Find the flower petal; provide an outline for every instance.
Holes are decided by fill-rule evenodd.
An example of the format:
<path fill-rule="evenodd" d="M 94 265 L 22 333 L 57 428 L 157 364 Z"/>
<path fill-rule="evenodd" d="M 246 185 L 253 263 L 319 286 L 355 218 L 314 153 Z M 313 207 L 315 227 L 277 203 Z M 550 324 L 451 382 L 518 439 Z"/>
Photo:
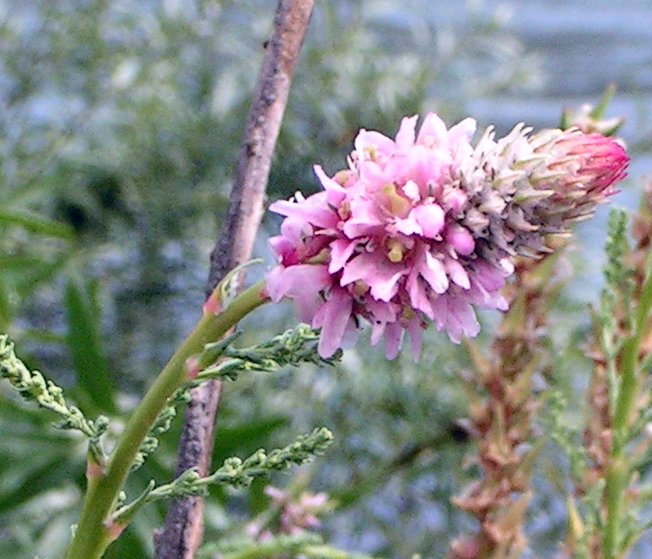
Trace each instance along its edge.
<path fill-rule="evenodd" d="M 437 204 L 433 203 L 418 206 L 411 211 L 415 214 L 415 218 L 423 230 L 423 235 L 428 238 L 433 239 L 437 238 L 443 228 L 445 215 L 443 209 Z"/>
<path fill-rule="evenodd" d="M 475 241 L 470 231 L 461 225 L 455 224 L 447 227 L 444 236 L 445 240 L 454 248 L 457 253 L 466 256 L 470 255 L 475 250 Z"/>
<path fill-rule="evenodd" d="M 396 146 L 398 153 L 406 153 L 413 147 L 415 140 L 415 132 L 418 115 L 411 117 L 407 117 L 402 119 L 401 125 L 396 137 Z"/>
<path fill-rule="evenodd" d="M 340 289 L 333 289 L 328 299 L 320 308 L 316 314 L 312 322 L 312 326 L 322 328 L 318 345 L 318 352 L 320 356 L 326 358 L 332 356 L 342 343 L 343 337 L 351 319 L 352 307 L 353 301 L 350 295 L 347 291 Z"/>
<path fill-rule="evenodd" d="M 319 227 L 328 228 L 335 227 L 339 221 L 339 217 L 332 207 L 325 203 L 327 197 L 325 192 L 320 192 L 310 196 L 304 200 L 299 202 L 295 202 L 280 200 L 273 203 L 269 206 L 270 211 L 287 216 L 294 216 L 302 218 L 307 222 Z"/>
<path fill-rule="evenodd" d="M 361 280 L 365 282 L 370 288 L 371 295 L 376 299 L 387 302 L 397 293 L 398 289 L 397 281 L 407 273 L 405 267 L 399 263 L 391 263 L 384 255 L 376 253 L 362 253 L 354 258 L 346 264 L 342 277 L 340 281 L 340 285 L 345 286 L 356 281 Z"/>

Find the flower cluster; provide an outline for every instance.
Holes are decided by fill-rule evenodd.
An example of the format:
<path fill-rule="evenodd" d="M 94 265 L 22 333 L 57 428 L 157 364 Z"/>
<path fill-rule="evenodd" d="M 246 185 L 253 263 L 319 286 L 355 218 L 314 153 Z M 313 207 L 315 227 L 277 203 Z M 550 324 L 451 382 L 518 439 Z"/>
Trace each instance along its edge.
<path fill-rule="evenodd" d="M 331 506 L 328 495 L 324 493 L 303 492 L 297 495 L 268 485 L 263 492 L 271 498 L 270 513 L 264 514 L 246 527 L 247 534 L 262 542 L 271 540 L 274 536 L 279 534 L 300 535 L 308 531 L 313 530 L 321 526 L 321 522 L 318 516 L 326 512 Z"/>
<path fill-rule="evenodd" d="M 624 177 L 629 157 L 615 140 L 577 130 L 549 130 L 534 134 L 521 124 L 499 140 L 490 127 L 474 147 L 471 142 L 477 124 L 469 117 L 448 130 L 437 114 L 429 113 L 416 134 L 417 116 L 403 119 L 395 141 L 375 131 L 360 130 L 347 168 L 330 178 L 318 165 L 314 169 L 325 190 L 304 199 L 299 193 L 292 201 L 276 201 L 269 209 L 285 216 L 280 235 L 270 241 L 280 263 L 267 274 L 267 292 L 274 302 L 284 297 L 294 299 L 300 320 L 322 329 L 318 352 L 327 357 L 354 335 L 362 317 L 372 324 L 372 344 L 385 336 L 387 358 L 396 357 L 406 330 L 411 338 L 415 358 L 419 358 L 423 329 L 432 322 L 455 342 L 480 331 L 474 307 L 506 310 L 507 303 L 499 291 L 513 270 L 512 258 L 518 254 L 537 257 L 549 251 L 545 241 L 548 234 L 566 234 L 571 223 L 591 215 L 597 205 L 614 192 L 613 185 Z"/>

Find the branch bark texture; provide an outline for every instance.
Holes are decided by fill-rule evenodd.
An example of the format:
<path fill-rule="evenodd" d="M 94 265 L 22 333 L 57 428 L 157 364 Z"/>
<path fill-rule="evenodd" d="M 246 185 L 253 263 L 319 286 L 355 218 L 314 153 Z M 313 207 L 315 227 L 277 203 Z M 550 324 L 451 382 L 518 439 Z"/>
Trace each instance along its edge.
<path fill-rule="evenodd" d="M 209 275 L 206 292 L 208 296 L 229 270 L 250 259 L 255 238 L 262 217 L 267 183 L 273 154 L 288 97 L 293 72 L 312 12 L 314 0 L 278 0 L 272 36 L 265 45 L 265 56 L 252 101 L 237 162 L 228 210 L 220 235 L 211 254 Z M 196 468 L 201 475 L 207 475 L 212 456 L 215 425 L 221 386 L 219 382 L 213 381 L 194 390 L 185 418 L 178 456 L 177 475 L 191 468 Z M 201 543 L 203 532 L 203 500 L 199 498 L 186 498 L 172 501 L 168 510 L 165 527 L 155 534 L 156 559 L 192 559 Z"/>

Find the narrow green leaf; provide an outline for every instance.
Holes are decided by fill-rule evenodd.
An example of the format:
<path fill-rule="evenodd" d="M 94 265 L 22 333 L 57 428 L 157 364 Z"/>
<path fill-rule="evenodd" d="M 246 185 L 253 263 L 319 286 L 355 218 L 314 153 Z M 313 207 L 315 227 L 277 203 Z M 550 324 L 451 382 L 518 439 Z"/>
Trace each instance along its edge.
<path fill-rule="evenodd" d="M 93 289 L 88 285 L 81 287 L 79 280 L 70 279 L 66 287 L 65 301 L 68 323 L 68 330 L 67 341 L 77 374 L 76 396 L 85 404 L 94 406 L 97 411 L 112 413 L 115 409 L 115 389 L 110 377 L 107 360 L 103 350 L 100 322 L 100 314 L 95 303 Z"/>
<path fill-rule="evenodd" d="M 57 255 L 55 259 L 51 262 L 43 261 L 34 265 L 30 270 L 29 274 L 24 273 L 19 279 L 16 284 L 19 296 L 24 297 L 30 295 L 38 285 L 52 281 L 68 263 L 70 257 L 74 254 L 73 250 L 68 250 Z"/>
<path fill-rule="evenodd" d="M 0 224 L 4 223 L 14 225 L 20 226 L 32 232 L 63 239 L 70 240 L 74 238 L 73 230 L 69 227 L 59 222 L 51 220 L 39 214 L 25 210 L 6 210 L 0 210 Z"/>
<path fill-rule="evenodd" d="M 13 488 L 0 493 L 0 510 L 2 514 L 6 514 L 22 506 L 31 500 L 40 496 L 50 490 L 70 481 L 71 463 L 65 459 L 65 454 L 61 453 L 60 455 L 49 455 L 49 461 L 40 460 L 38 464 L 31 464 L 20 479 L 16 479 Z M 77 470 L 83 473 L 83 463 L 77 463 Z"/>
<path fill-rule="evenodd" d="M 13 316 L 13 306 L 11 303 L 11 299 L 9 290 L 6 284 L 5 279 L 1 274 L 0 277 L 0 332 L 8 332 Z"/>

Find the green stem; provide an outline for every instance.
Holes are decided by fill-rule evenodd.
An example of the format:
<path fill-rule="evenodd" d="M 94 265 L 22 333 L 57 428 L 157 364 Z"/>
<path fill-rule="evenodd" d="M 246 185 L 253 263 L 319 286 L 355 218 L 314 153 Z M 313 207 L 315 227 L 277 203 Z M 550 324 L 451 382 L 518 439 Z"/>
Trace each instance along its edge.
<path fill-rule="evenodd" d="M 630 424 L 639 385 L 639 356 L 641 343 L 649 321 L 649 314 L 652 307 L 652 257 L 648 262 L 645 280 L 641 290 L 637 306 L 633 334 L 623 343 L 618 388 L 618 395 L 612 420 L 612 444 L 605 489 L 606 511 L 606 520 L 603 543 L 604 559 L 618 559 L 620 554 L 618 538 L 621 531 L 622 515 L 622 507 L 630 475 L 630 468 L 626 455 L 627 434 Z"/>
<path fill-rule="evenodd" d="M 224 311 L 217 315 L 210 312 L 205 313 L 193 331 L 168 362 L 130 418 L 108 463 L 106 471 L 98 476 L 90 478 L 80 519 L 74 538 L 66 556 L 67 559 L 99 559 L 116 536 L 110 530 L 106 522 L 114 508 L 117 497 L 125 482 L 134 459 L 144 439 L 169 396 L 187 380 L 186 363 L 188 358 L 201 352 L 205 344 L 219 340 L 241 319 L 256 308 L 269 300 L 262 295 L 265 281 L 260 281 L 235 298 Z"/>

